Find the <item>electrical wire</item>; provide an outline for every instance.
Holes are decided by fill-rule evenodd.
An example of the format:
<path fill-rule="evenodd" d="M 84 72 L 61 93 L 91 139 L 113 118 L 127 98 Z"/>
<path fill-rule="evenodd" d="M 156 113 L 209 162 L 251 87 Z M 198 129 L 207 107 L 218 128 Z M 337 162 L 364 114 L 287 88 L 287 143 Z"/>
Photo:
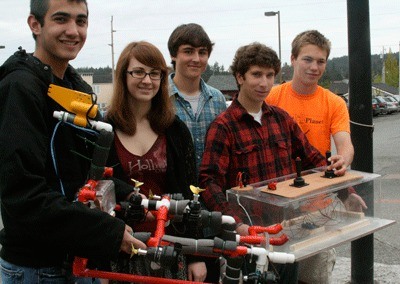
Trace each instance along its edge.
<path fill-rule="evenodd" d="M 82 127 L 74 125 L 74 124 L 67 122 L 59 121 L 56 125 L 53 131 L 50 142 L 50 148 L 53 165 L 55 172 L 56 175 L 59 180 L 61 193 L 65 196 L 65 193 L 63 183 L 61 177 L 60 177 L 57 165 L 57 160 L 55 150 L 54 140 L 55 140 L 56 133 L 61 123 L 68 125 L 85 132 L 96 136 L 98 134 L 96 131 Z"/>
<path fill-rule="evenodd" d="M 252 226 L 253 226 L 253 223 L 250 216 L 245 207 L 241 204 L 239 194 L 235 195 L 237 196 L 237 201 L 238 205 L 239 205 L 246 215 L 249 221 L 249 225 Z"/>
<path fill-rule="evenodd" d="M 86 114 L 87 126 L 88 124 L 90 128 L 92 128 L 92 124 L 90 122 L 89 114 L 90 112 L 97 103 L 97 95 L 94 93 L 89 94 L 91 95 L 92 104 L 87 111 Z"/>
<path fill-rule="evenodd" d="M 59 126 L 62 122 L 60 120 L 56 125 L 53 131 L 53 132 L 50 143 L 50 147 L 52 160 L 55 172 L 56 175 L 59 180 L 61 193 L 65 196 L 65 192 L 63 186 L 63 184 L 58 172 L 58 168 L 56 162 L 56 156 L 54 146 L 54 141 L 57 130 Z"/>

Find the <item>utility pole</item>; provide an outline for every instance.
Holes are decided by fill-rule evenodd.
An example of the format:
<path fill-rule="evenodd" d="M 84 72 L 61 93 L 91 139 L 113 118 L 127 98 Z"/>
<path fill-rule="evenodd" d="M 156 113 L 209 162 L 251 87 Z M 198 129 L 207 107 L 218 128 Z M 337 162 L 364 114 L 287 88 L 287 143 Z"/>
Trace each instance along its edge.
<path fill-rule="evenodd" d="M 369 0 L 347 0 L 348 35 L 349 57 L 349 83 L 350 103 L 350 120 L 351 136 L 355 151 L 351 169 L 373 173 L 373 124 L 371 108 L 372 107 L 371 64 Z M 361 283 L 366 284 L 370 284 L 374 283 L 374 238 L 373 233 L 351 242 L 351 283 L 357 284 Z M 367 216 L 373 216 L 374 210 L 374 192 L 373 183 L 369 182 L 362 185 L 357 191 L 367 204 L 368 208 L 365 212 Z"/>
<path fill-rule="evenodd" d="M 113 28 L 113 16 L 111 16 L 111 44 L 109 44 L 111 47 L 112 63 L 112 84 L 114 84 L 114 78 L 115 74 L 114 67 L 114 46 L 113 33 L 116 32 Z"/>
<path fill-rule="evenodd" d="M 386 82 L 385 76 L 386 72 L 385 67 L 385 49 L 383 46 L 382 53 L 382 75 L 381 82 L 384 83 Z"/>
<path fill-rule="evenodd" d="M 399 59 L 398 63 L 399 69 L 399 76 L 398 87 L 398 91 L 399 91 L 398 95 L 400 95 L 400 40 L 399 43 L 399 51 L 398 55 Z"/>

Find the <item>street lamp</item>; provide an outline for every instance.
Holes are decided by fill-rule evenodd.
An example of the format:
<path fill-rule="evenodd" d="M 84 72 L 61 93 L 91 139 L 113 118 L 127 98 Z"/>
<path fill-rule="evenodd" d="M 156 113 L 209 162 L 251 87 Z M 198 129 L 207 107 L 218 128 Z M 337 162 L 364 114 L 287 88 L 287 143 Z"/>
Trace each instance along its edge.
<path fill-rule="evenodd" d="M 4 49 L 5 47 L 6 46 L 0 45 L 0 49 Z"/>
<path fill-rule="evenodd" d="M 265 12 L 264 15 L 268 17 L 278 15 L 278 31 L 279 49 L 279 58 L 282 64 L 281 51 L 281 40 L 280 23 L 280 11 L 274 12 L 276 11 L 268 11 L 270 12 Z M 282 71 L 279 72 L 279 76 L 280 84 L 282 81 Z"/>

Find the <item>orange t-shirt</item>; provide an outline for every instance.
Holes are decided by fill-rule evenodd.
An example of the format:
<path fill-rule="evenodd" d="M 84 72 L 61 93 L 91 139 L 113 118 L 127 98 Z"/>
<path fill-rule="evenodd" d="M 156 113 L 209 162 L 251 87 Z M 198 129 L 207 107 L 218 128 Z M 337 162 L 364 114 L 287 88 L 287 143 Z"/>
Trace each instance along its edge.
<path fill-rule="evenodd" d="M 300 126 L 302 130 L 306 135 L 310 143 L 320 151 L 324 156 L 327 150 L 331 151 L 331 135 L 341 131 L 350 132 L 349 114 L 344 100 L 330 91 L 319 86 L 314 93 L 305 95 L 296 93 L 293 89 L 291 81 L 283 84 L 273 87 L 270 93 L 265 100 L 267 104 L 278 106 L 288 112 Z"/>

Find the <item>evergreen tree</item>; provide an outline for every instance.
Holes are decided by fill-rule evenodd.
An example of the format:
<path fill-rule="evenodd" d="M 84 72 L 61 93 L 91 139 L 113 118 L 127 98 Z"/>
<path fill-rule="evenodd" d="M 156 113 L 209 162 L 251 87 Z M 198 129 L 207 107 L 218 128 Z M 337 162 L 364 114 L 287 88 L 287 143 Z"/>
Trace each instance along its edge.
<path fill-rule="evenodd" d="M 218 62 L 215 62 L 211 67 L 208 63 L 206 70 L 202 75 L 202 79 L 206 82 L 207 82 L 209 78 L 213 75 L 217 75 L 230 74 L 227 70 L 226 72 L 223 65 L 220 66 Z"/>

